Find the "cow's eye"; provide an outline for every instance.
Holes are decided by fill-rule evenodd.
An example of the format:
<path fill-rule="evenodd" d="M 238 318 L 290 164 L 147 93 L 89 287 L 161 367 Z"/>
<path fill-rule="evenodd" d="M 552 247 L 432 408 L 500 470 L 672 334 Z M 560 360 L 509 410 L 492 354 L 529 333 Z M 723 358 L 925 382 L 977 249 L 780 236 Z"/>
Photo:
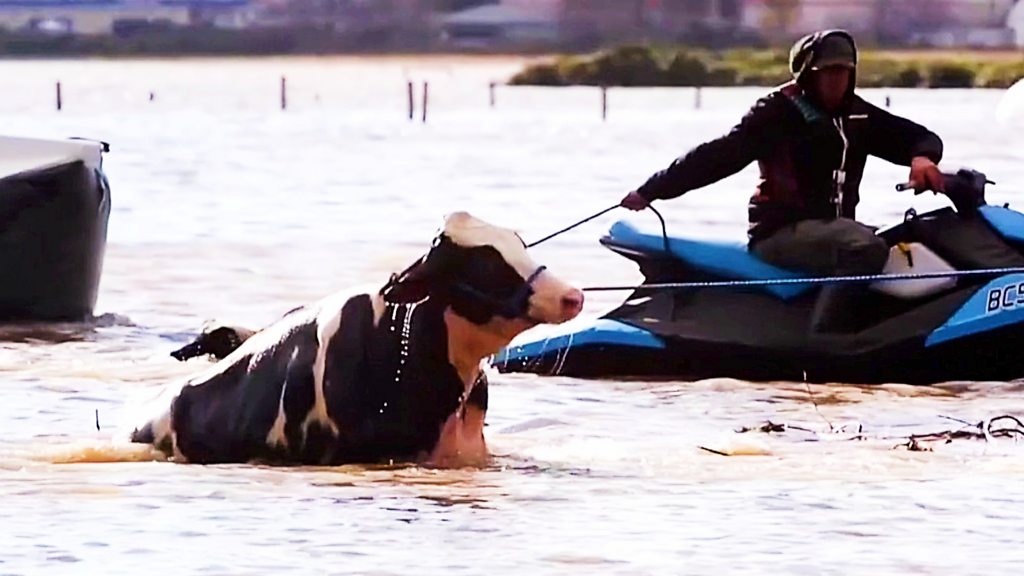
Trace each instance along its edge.
<path fill-rule="evenodd" d="M 489 258 L 483 259 L 476 263 L 474 267 L 476 274 L 483 276 L 492 276 L 500 272 L 504 265 L 503 263 Z"/>

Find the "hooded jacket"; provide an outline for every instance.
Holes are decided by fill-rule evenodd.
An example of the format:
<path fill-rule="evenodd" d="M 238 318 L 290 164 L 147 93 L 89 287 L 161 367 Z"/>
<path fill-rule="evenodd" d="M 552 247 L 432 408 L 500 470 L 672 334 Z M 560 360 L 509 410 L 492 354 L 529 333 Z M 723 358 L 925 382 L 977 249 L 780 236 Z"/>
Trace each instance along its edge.
<path fill-rule="evenodd" d="M 924 156 L 937 163 L 942 159 L 943 144 L 938 136 L 914 122 L 891 114 L 865 101 L 854 93 L 855 69 L 845 101 L 835 113 L 829 114 L 818 107 L 802 86 L 818 55 L 816 51 L 826 37 L 838 36 L 849 40 L 855 62 L 856 47 L 851 36 L 844 31 L 829 30 L 800 39 L 791 51 L 790 66 L 794 80 L 760 99 L 727 135 L 698 146 L 652 177 L 637 190 L 647 200 L 673 198 L 731 176 L 756 160 L 759 164 L 761 181 L 749 204 L 749 238 L 752 243 L 769 235 L 784 225 L 805 219 L 854 218 L 859 198 L 859 187 L 868 155 L 877 156 L 895 164 L 909 166 L 913 157 Z"/>

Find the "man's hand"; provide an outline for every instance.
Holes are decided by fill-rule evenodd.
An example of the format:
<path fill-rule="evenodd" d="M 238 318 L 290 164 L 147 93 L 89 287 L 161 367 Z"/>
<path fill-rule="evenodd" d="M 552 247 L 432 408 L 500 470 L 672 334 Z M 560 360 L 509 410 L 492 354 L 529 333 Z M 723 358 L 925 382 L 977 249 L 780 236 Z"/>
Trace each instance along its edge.
<path fill-rule="evenodd" d="M 912 159 L 909 181 L 917 193 L 919 193 L 930 190 L 936 192 L 945 192 L 943 175 L 937 166 L 930 158 L 919 156 Z"/>
<path fill-rule="evenodd" d="M 623 198 L 620 204 L 623 207 L 633 211 L 640 211 L 645 209 L 649 206 L 650 202 L 636 191 L 632 191 Z"/>

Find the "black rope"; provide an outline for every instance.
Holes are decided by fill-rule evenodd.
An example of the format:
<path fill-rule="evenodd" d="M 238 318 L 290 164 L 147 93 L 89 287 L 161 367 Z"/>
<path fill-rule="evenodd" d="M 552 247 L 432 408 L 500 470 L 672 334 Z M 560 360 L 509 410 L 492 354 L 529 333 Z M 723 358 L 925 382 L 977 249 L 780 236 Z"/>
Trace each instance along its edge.
<path fill-rule="evenodd" d="M 667 228 L 665 220 L 658 210 L 657 210 L 650 204 L 646 207 L 653 212 L 657 217 L 659 219 L 662 231 L 664 252 L 671 254 L 671 252 L 668 235 L 667 234 Z"/>
<path fill-rule="evenodd" d="M 557 231 L 527 245 L 527 248 L 532 248 L 567 232 L 579 226 L 606 214 L 621 206 L 621 204 L 615 204 Z M 649 204 L 646 208 L 653 212 L 659 220 L 661 228 L 663 240 L 663 246 L 666 253 L 671 253 L 667 229 L 666 221 L 659 211 Z"/>
<path fill-rule="evenodd" d="M 527 245 L 527 248 L 531 248 L 554 238 L 592 220 L 604 215 L 621 206 L 617 203 L 583 219 Z"/>

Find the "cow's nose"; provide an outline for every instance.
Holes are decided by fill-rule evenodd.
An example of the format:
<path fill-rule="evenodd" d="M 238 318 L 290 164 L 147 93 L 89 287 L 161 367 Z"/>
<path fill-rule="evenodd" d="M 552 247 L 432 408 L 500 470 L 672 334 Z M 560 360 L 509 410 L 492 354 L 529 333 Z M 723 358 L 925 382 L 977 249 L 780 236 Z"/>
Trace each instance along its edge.
<path fill-rule="evenodd" d="M 584 298 L 584 293 L 578 289 L 574 289 L 562 297 L 561 302 L 563 311 L 568 317 L 573 317 L 583 310 Z"/>

